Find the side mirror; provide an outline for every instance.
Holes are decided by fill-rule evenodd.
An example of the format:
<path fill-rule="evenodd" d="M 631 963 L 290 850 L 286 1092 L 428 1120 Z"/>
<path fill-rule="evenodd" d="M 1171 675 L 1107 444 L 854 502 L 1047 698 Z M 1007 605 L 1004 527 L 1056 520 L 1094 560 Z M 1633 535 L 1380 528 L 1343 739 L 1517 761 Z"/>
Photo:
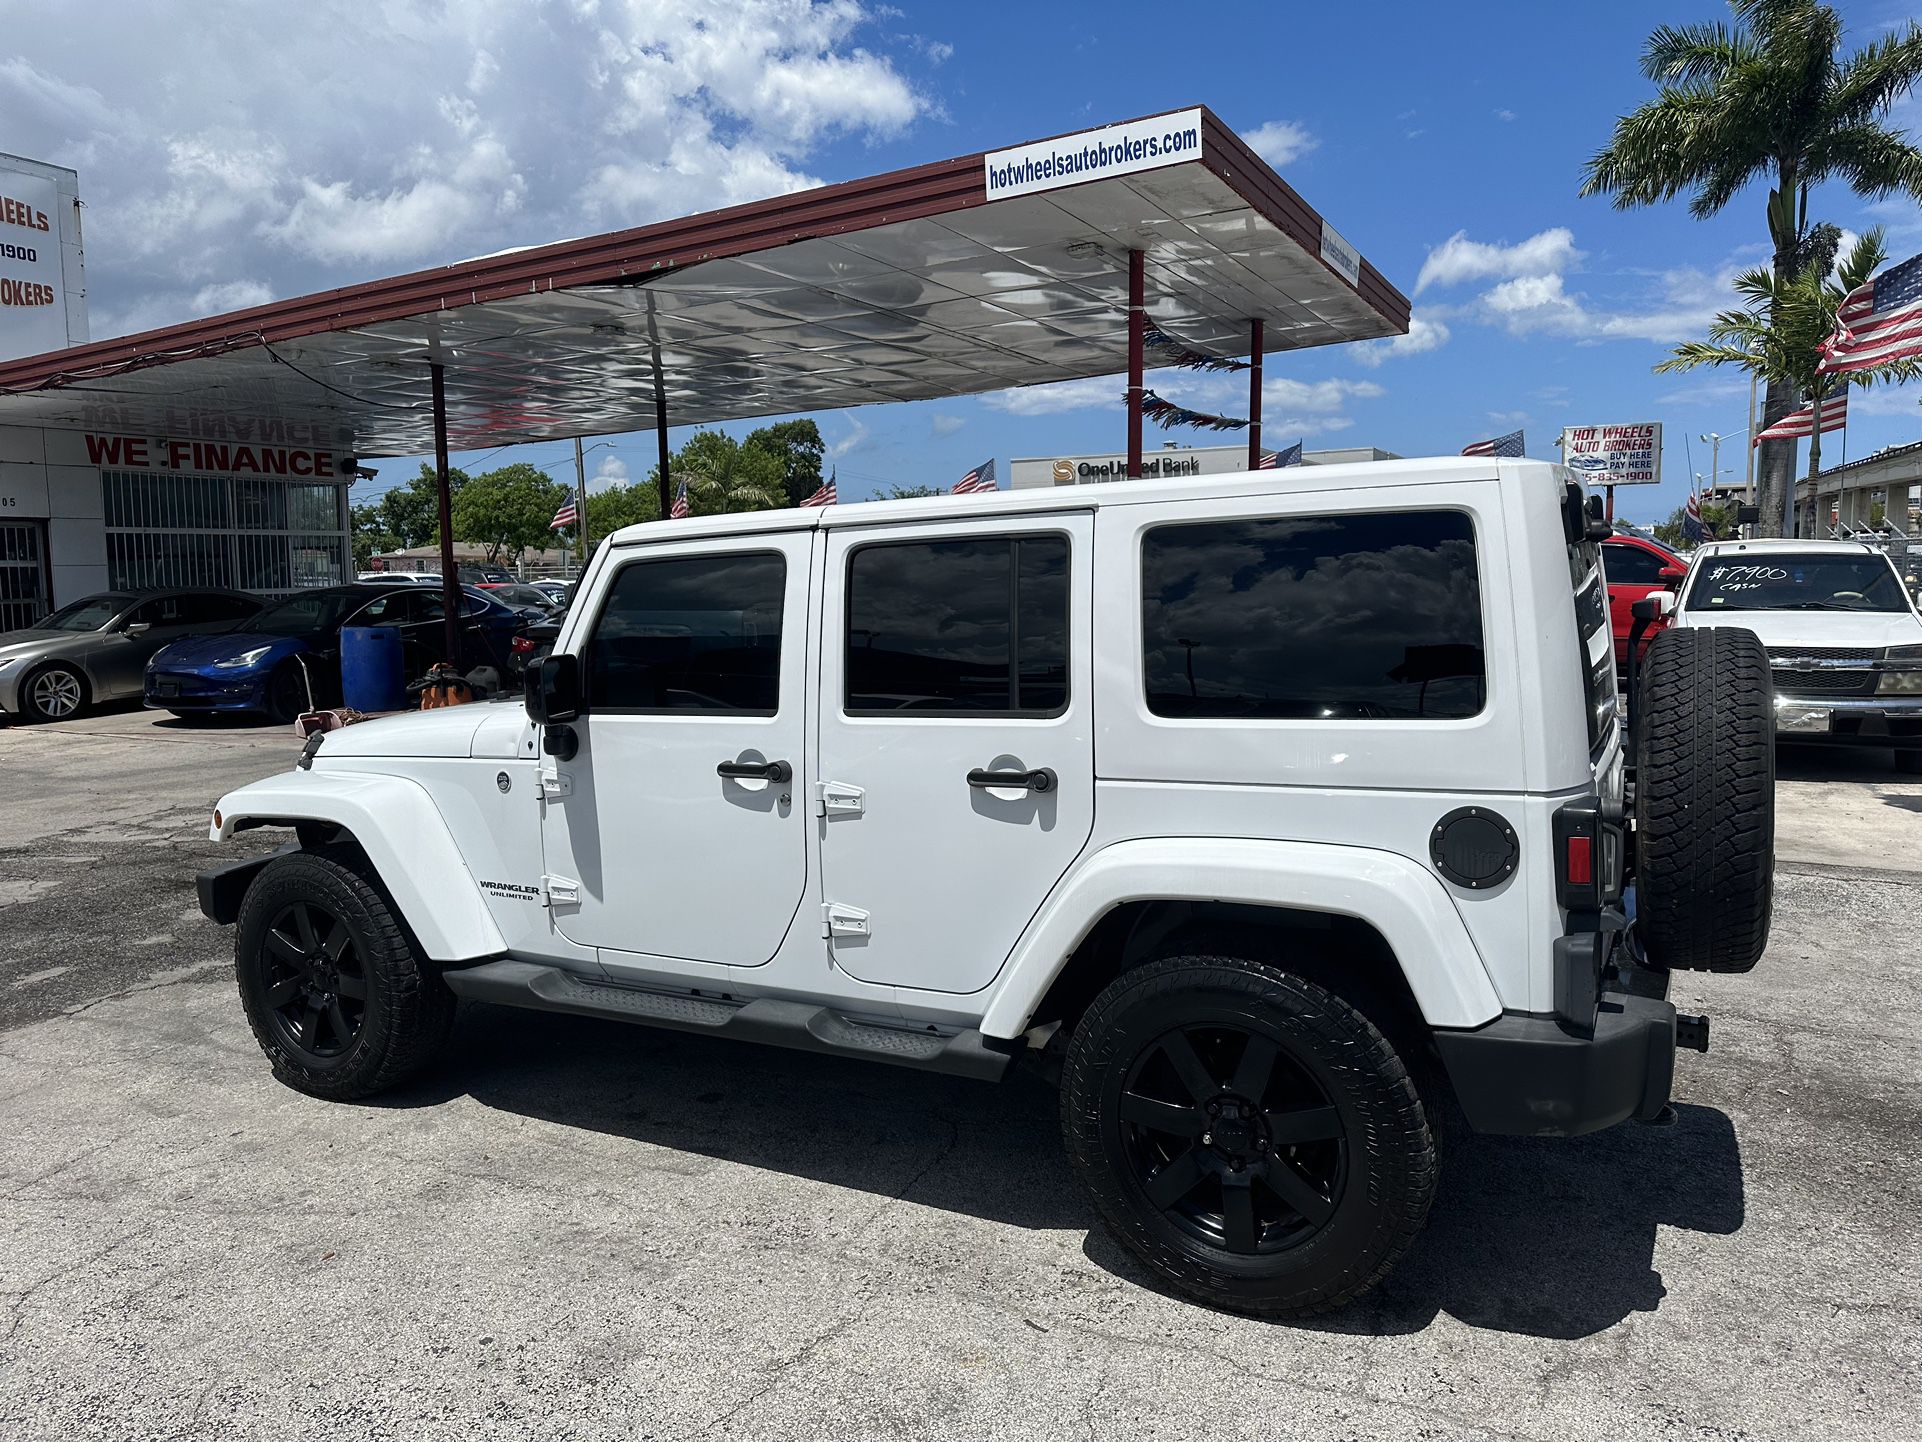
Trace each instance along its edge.
<path fill-rule="evenodd" d="M 122 627 L 122 634 L 132 637 L 146 634 L 151 628 L 151 623 L 143 622 L 131 622 Z"/>
<path fill-rule="evenodd" d="M 1607 520 L 1602 497 L 1590 495 L 1586 500 L 1585 511 L 1585 537 L 1588 541 L 1597 543 L 1609 539 L 1614 533 L 1613 524 Z"/>
<path fill-rule="evenodd" d="M 1678 583 L 1686 578 L 1686 570 L 1672 566 L 1663 566 L 1658 573 L 1658 579 L 1664 583 Z"/>
<path fill-rule="evenodd" d="M 1631 604 L 1631 615 L 1634 620 L 1652 622 L 1665 619 L 1671 616 L 1675 608 L 1675 594 L 1669 591 L 1653 592 Z"/>
<path fill-rule="evenodd" d="M 528 666 L 524 688 L 526 708 L 531 719 L 541 725 L 559 725 L 576 720 L 580 713 L 579 671 L 577 658 L 569 653 L 548 656 Z"/>

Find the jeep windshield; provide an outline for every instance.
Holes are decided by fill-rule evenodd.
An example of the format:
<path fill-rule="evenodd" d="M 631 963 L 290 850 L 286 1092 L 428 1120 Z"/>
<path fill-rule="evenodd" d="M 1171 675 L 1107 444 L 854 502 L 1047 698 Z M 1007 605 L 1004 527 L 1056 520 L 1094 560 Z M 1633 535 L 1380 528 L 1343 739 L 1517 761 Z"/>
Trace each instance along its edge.
<path fill-rule="evenodd" d="M 1815 552 L 1764 552 L 1739 554 L 1704 560 L 1690 584 L 1684 607 L 1691 610 L 1744 611 L 1823 610 L 1858 612 L 1908 612 L 1911 608 L 1897 574 L 1880 555 L 1834 555 Z"/>

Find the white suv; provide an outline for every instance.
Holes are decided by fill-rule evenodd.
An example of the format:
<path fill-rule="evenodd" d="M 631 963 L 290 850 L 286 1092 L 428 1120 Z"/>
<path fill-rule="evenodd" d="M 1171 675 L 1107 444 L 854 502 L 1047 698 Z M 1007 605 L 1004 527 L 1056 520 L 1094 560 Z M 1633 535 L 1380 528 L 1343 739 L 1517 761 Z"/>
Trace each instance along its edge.
<path fill-rule="evenodd" d="M 255 1033 L 283 1082 L 321 1097 L 361 1097 L 416 1074 L 447 1037 L 457 997 L 621 1020 L 997 1080 L 1021 1057 L 1061 1071 L 1064 1142 L 1107 1224 L 1171 1286 L 1227 1308 L 1282 1315 L 1338 1306 L 1381 1279 L 1419 1230 L 1436 1186 L 1438 1109 L 1456 1106 L 1481 1131 L 1564 1136 L 1665 1112 L 1677 1043 L 1706 1048 L 1706 1023 L 1667 1004 L 1667 966 L 1748 970 L 1766 938 L 1772 826 L 1765 658 L 1739 631 L 1651 646 L 1642 730 L 1661 744 L 1630 819 L 1597 518 L 1564 471 L 1542 464 L 1451 458 L 768 512 L 634 526 L 603 545 L 524 703 L 464 706 L 316 736 L 293 771 L 223 797 L 212 834 L 288 826 L 294 846 L 201 877 L 202 909 L 237 928 L 238 986 Z M 1631 928 L 1624 889 L 1633 873 L 1645 919 Z"/>
<path fill-rule="evenodd" d="M 1788 740 L 1893 747 L 1900 770 L 1922 774 L 1922 620 L 1900 574 L 1886 553 L 1858 542 L 1783 539 L 1714 543 L 1696 551 L 1674 607 L 1673 624 L 1689 628 L 1738 627 L 1757 633 L 1770 655 L 1778 734 Z"/>

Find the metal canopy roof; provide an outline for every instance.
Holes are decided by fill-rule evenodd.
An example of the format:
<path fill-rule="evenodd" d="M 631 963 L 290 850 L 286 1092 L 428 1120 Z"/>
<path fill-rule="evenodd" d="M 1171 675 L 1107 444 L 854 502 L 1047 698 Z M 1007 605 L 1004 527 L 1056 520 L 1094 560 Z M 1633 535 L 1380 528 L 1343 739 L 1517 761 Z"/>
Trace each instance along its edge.
<path fill-rule="evenodd" d="M 1392 335 L 1407 330 L 1409 302 L 1365 260 L 1339 271 L 1345 248 L 1310 207 L 1213 114 L 1201 109 L 1199 157 L 991 202 L 983 153 L 646 227 L 496 255 L 0 365 L 0 422 L 169 435 L 302 440 L 371 455 L 419 454 L 433 447 L 428 362 L 445 365 L 450 439 L 455 450 L 654 428 L 657 382 L 673 426 L 958 395 L 1119 372 L 1127 361 L 1127 251 L 1145 252 L 1148 321 L 1193 350 L 1221 357 L 1247 353 L 1250 320 L 1262 319 L 1269 352 Z"/>

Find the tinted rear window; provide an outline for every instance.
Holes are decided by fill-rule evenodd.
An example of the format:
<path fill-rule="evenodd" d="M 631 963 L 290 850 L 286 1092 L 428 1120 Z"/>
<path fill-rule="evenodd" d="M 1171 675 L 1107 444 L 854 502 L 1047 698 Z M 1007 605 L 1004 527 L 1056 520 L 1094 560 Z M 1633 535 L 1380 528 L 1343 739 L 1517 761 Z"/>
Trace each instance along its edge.
<path fill-rule="evenodd" d="M 1235 520 L 1164 526 L 1147 532 L 1142 549 L 1146 701 L 1155 714 L 1169 717 L 1451 719 L 1478 714 L 1485 701 L 1483 641 L 1477 560 L 1471 519 L 1459 511 L 1432 511 L 1330 517 Z"/>

